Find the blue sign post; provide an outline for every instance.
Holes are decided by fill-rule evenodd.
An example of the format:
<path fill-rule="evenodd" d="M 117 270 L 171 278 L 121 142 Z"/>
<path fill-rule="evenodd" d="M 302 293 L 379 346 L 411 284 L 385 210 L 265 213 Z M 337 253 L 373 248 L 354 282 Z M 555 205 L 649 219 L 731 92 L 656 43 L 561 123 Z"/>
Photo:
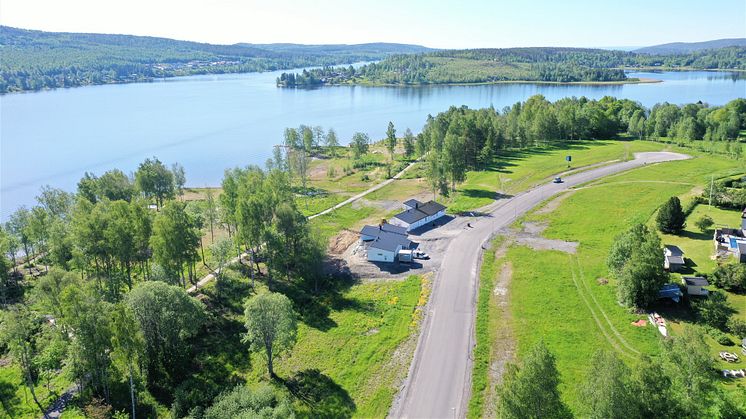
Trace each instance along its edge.
<path fill-rule="evenodd" d="M 568 161 L 568 168 L 570 167 L 570 163 L 572 160 L 572 159 L 571 155 L 567 155 L 566 158 L 567 163 Z"/>

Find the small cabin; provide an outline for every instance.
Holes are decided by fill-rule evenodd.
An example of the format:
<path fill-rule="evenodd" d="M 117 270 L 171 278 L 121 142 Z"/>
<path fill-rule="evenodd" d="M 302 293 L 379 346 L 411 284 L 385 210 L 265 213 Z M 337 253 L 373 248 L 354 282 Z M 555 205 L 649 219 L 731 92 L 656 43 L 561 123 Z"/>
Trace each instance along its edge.
<path fill-rule="evenodd" d="M 709 292 L 705 287 L 709 286 L 708 282 L 705 278 L 699 277 L 693 277 L 685 276 L 682 278 L 682 282 L 686 287 L 686 291 L 689 296 L 707 296 Z"/>
<path fill-rule="evenodd" d="M 685 267 L 684 253 L 678 246 L 672 245 L 665 245 L 663 250 L 664 252 L 664 269 L 665 269 L 671 272 L 675 272 Z"/>

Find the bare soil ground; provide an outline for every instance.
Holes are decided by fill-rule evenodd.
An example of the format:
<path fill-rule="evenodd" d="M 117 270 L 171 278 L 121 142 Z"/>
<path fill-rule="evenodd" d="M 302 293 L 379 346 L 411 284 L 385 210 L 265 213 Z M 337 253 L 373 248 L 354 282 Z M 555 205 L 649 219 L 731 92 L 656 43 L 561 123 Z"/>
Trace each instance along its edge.
<path fill-rule="evenodd" d="M 509 308 L 509 284 L 512 277 L 513 270 L 511 262 L 506 262 L 502 267 L 495 286 L 493 299 L 496 304 L 498 312 L 497 316 L 500 326 L 496 330 L 495 340 L 492 345 L 491 357 L 492 361 L 489 372 L 490 382 L 486 396 L 484 413 L 485 417 L 495 417 L 496 396 L 496 387 L 502 380 L 507 364 L 515 361 L 516 351 L 516 343 L 510 326 L 511 322 L 511 316 Z M 509 244 L 509 239 L 496 252 L 496 257 L 501 257 L 498 252 L 506 253 Z"/>
<path fill-rule="evenodd" d="M 515 241 L 517 244 L 527 246 L 535 250 L 553 250 L 560 251 L 571 254 L 576 254 L 579 243 L 553 239 L 548 239 L 541 236 L 541 234 L 546 227 L 546 225 L 538 223 L 524 223 L 524 227 L 522 231 L 516 234 Z"/>

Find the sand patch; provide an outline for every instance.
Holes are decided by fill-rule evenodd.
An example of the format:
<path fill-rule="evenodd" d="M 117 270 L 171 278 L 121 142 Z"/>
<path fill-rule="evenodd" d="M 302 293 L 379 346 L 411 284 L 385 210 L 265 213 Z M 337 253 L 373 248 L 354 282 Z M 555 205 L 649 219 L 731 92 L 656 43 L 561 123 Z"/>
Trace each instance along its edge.
<path fill-rule="evenodd" d="M 359 239 L 358 234 L 348 230 L 343 230 L 337 235 L 331 238 L 329 242 L 328 250 L 330 254 L 339 255 L 343 254 L 351 245 Z"/>

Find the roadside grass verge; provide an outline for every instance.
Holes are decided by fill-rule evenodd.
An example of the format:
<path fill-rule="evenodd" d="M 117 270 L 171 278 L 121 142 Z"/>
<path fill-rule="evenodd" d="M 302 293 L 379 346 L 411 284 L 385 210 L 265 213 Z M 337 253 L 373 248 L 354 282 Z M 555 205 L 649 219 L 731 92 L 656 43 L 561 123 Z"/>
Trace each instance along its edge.
<path fill-rule="evenodd" d="M 490 248 L 484 252 L 480 273 L 475 322 L 475 346 L 473 356 L 472 378 L 471 385 L 471 398 L 469 402 L 467 413 L 467 418 L 479 418 L 484 417 L 484 405 L 488 395 L 491 382 L 490 377 L 490 369 L 492 349 L 497 333 L 497 329 L 500 325 L 499 313 L 493 298 L 493 291 L 502 259 L 496 258 L 496 251 L 502 244 L 505 239 L 504 236 L 497 236 L 491 243 Z"/>
<path fill-rule="evenodd" d="M 565 400 L 575 412 L 581 404 L 576 390 L 584 376 L 590 356 L 599 348 L 609 348 L 621 353 L 620 357 L 634 366 L 637 358 L 635 351 L 645 354 L 657 354 L 660 337 L 652 327 L 636 328 L 629 323 L 645 316 L 634 314 L 617 303 L 615 281 L 607 277 L 606 256 L 615 236 L 635 223 L 649 223 L 658 207 L 670 197 L 688 195 L 694 187 L 708 184 L 711 175 L 724 176 L 738 170 L 743 164 L 732 160 L 710 157 L 698 157 L 688 160 L 650 165 L 609 177 L 577 190 L 566 198 L 551 213 L 529 214 L 525 220 L 549 224 L 543 235 L 548 238 L 579 242 L 578 255 L 569 255 L 555 251 L 536 251 L 523 246 L 514 246 L 508 252 L 507 259 L 513 263 L 513 277 L 510 288 L 510 304 L 519 357 L 539 339 L 543 339 L 555 355 L 562 380 L 561 391 Z M 706 250 L 690 250 L 698 260 L 712 248 L 711 237 L 691 246 L 706 246 Z M 655 307 L 666 317 L 666 306 Z M 675 322 L 688 323 L 688 319 L 673 318 Z M 705 208 L 697 208 L 694 217 Z M 713 346 L 713 357 L 718 355 Z"/>

